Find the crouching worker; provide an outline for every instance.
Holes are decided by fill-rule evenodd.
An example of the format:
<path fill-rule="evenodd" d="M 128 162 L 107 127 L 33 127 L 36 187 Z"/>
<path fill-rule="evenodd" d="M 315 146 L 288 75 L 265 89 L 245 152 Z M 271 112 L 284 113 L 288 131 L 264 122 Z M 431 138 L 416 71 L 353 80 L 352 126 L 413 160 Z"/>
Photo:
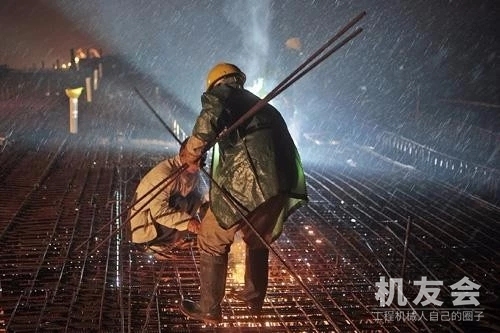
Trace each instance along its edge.
<path fill-rule="evenodd" d="M 156 249 L 172 248 L 181 248 L 189 245 L 194 235 L 198 233 L 199 227 L 198 213 L 202 210 L 202 196 L 199 191 L 199 174 L 200 164 L 204 161 L 188 162 L 185 157 L 185 140 L 182 144 L 178 155 L 162 161 L 148 172 L 141 180 L 136 190 L 130 212 L 131 239 L 133 243 Z M 188 166 L 182 173 L 176 173 L 184 164 Z M 163 181 L 162 185 L 156 186 Z"/>

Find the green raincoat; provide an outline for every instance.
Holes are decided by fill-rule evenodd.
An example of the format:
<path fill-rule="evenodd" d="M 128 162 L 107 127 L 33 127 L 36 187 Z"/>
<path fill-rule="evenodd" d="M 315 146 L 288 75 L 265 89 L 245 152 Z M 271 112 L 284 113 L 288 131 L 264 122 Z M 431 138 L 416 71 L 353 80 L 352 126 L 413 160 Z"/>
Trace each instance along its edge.
<path fill-rule="evenodd" d="M 288 199 L 273 231 L 273 240 L 281 234 L 284 220 L 297 208 L 307 200 L 305 179 L 300 157 L 281 114 L 272 106 L 267 104 L 252 117 L 217 143 L 213 148 L 212 169 L 212 178 L 219 186 L 211 185 L 210 190 L 210 199 L 211 207 L 221 227 L 227 229 L 242 219 L 240 210 L 247 214 L 271 197 L 283 193 Z M 232 124 L 259 101 L 258 97 L 246 90 L 227 85 L 219 85 L 202 95 L 202 110 L 198 117 L 192 135 L 206 142 L 212 142 L 221 131 Z"/>

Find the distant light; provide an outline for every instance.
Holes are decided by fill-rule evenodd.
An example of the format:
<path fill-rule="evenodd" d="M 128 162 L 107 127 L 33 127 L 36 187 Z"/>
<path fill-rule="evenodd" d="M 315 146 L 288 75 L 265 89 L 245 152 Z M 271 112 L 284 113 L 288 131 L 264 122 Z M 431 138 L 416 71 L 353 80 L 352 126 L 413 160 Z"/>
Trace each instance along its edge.
<path fill-rule="evenodd" d="M 302 44 L 300 38 L 296 37 L 292 37 L 286 40 L 285 45 L 288 49 L 292 49 L 298 51 L 300 51 L 302 47 Z"/>

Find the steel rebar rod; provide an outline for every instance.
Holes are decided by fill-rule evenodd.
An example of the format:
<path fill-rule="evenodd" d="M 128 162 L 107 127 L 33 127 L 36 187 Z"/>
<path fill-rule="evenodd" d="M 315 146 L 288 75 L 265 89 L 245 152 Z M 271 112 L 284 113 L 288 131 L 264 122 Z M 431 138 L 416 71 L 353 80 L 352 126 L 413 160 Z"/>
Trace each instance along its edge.
<path fill-rule="evenodd" d="M 219 140 L 233 131 L 245 121 L 254 115 L 265 105 L 271 100 L 326 59 L 360 33 L 363 30 L 359 28 L 343 40 L 336 46 L 319 58 L 316 59 L 320 54 L 362 18 L 366 13 L 362 12 L 344 27 L 339 32 L 303 63 L 283 81 L 279 84 L 264 98 L 255 104 L 251 109 L 247 111 L 229 127 L 225 129 L 217 135 L 214 142 L 207 144 L 204 150 L 207 151 Z M 330 315 L 316 298 L 312 292 L 293 269 L 259 233 L 246 217 L 245 213 L 231 197 L 211 176 L 205 169 L 201 168 L 204 173 L 211 181 L 223 194 L 231 205 L 236 209 L 246 224 L 263 244 L 270 250 L 299 284 L 320 311 L 337 332 L 341 331 L 340 327 L 338 326 Z M 180 143 L 180 141 L 175 134 L 137 89 L 136 91 L 146 104 L 172 136 Z"/>
<path fill-rule="evenodd" d="M 266 247 L 282 264 L 293 278 L 300 284 L 302 288 L 320 311 L 337 332 L 341 332 L 341 330 L 330 315 L 316 298 L 312 292 L 293 269 L 279 254 L 259 233 L 246 217 L 245 213 L 239 205 L 233 201 L 231 194 L 230 196 L 225 189 L 220 186 L 204 168 L 201 168 L 202 172 L 210 179 L 211 183 L 218 188 L 233 208 L 237 210 L 241 217 L 241 219 L 252 231 L 257 237 Z M 158 115 L 158 114 L 150 104 L 147 104 L 151 111 Z M 164 126 L 168 127 L 167 123 L 161 122 Z M 169 130 L 169 132 L 173 135 L 173 131 Z"/>
<path fill-rule="evenodd" d="M 403 278 L 404 280 L 406 269 L 406 264 L 408 248 L 410 232 L 411 232 L 411 226 L 412 220 L 410 216 L 408 218 L 405 236 L 404 245 L 403 257 L 401 273 L 401 278 Z"/>

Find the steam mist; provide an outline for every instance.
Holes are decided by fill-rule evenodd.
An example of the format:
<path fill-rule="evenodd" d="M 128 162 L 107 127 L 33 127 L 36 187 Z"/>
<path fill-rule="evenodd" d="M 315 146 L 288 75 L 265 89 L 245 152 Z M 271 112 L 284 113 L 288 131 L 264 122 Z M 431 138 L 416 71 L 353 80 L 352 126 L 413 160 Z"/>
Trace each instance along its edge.
<path fill-rule="evenodd" d="M 269 27 L 272 18 L 270 0 L 262 0 L 251 2 L 243 0 L 237 0 L 235 1 L 228 1 L 224 7 L 223 12 L 228 21 L 240 30 L 242 43 L 240 51 L 235 52 L 239 55 L 235 62 L 240 66 L 247 76 L 250 84 L 265 72 L 269 50 Z"/>

